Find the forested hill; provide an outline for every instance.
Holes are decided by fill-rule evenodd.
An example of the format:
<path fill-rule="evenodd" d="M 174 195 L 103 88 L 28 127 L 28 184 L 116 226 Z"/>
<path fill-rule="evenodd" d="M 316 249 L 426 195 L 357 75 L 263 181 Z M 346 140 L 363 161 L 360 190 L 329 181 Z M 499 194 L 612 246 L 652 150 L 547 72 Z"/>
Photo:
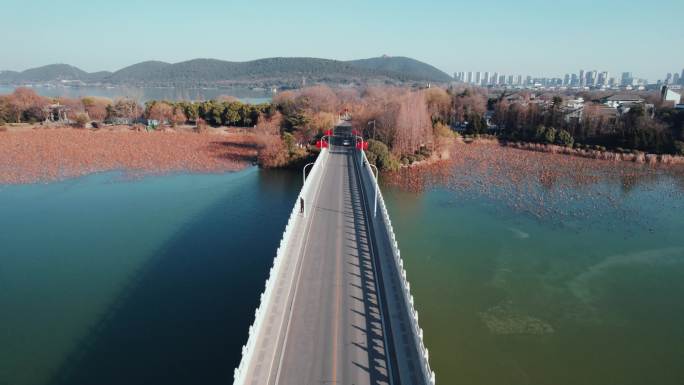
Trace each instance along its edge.
<path fill-rule="evenodd" d="M 20 72 L 6 71 L 0 73 L 0 83 L 9 83 L 18 84 L 36 82 L 52 82 L 79 81 L 85 83 L 119 84 L 161 86 L 184 85 L 222 85 L 299 86 L 304 80 L 308 84 L 320 82 L 333 84 L 362 83 L 448 82 L 452 79 L 445 73 L 428 64 L 413 59 L 402 57 L 384 57 L 378 58 L 348 61 L 343 61 L 314 58 L 269 58 L 243 62 L 234 62 L 211 59 L 197 59 L 173 64 L 157 61 L 148 61 L 132 65 L 111 73 L 107 72 L 88 73 L 75 67 L 63 64 L 58 64 L 35 68 Z"/>
<path fill-rule="evenodd" d="M 427 80 L 437 82 L 450 82 L 452 79 L 449 75 L 433 66 L 423 62 L 407 57 L 393 57 L 383 56 L 383 57 L 355 60 L 347 62 L 357 67 L 400 74 L 410 80 Z"/>

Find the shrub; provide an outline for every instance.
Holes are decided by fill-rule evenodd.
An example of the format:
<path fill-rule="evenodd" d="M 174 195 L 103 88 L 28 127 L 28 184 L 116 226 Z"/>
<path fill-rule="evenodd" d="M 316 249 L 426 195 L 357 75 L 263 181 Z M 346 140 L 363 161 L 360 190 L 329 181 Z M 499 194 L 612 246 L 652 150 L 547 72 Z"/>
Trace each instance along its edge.
<path fill-rule="evenodd" d="M 555 142 L 556 134 L 556 129 L 555 129 L 551 127 L 547 129 L 546 129 L 544 133 L 544 142 L 548 144 L 552 144 Z"/>
<path fill-rule="evenodd" d="M 74 121 L 74 126 L 78 128 L 86 128 L 87 125 L 89 121 L 89 119 L 87 115 L 83 113 L 80 113 L 75 116 Z"/>
<path fill-rule="evenodd" d="M 535 128 L 534 139 L 535 141 L 542 142 L 544 141 L 546 133 L 546 127 L 542 125 L 540 125 Z"/>
<path fill-rule="evenodd" d="M 569 147 L 573 147 L 574 139 L 571 134 L 567 131 L 563 129 L 561 129 L 557 134 L 555 140 L 558 145 Z"/>
<path fill-rule="evenodd" d="M 380 170 L 387 171 L 395 170 L 399 168 L 399 162 L 394 158 L 385 144 L 376 140 L 370 139 L 368 142 L 368 149 L 366 153 L 368 159 L 371 164 L 375 164 Z M 402 158 L 402 164 L 404 158 Z"/>

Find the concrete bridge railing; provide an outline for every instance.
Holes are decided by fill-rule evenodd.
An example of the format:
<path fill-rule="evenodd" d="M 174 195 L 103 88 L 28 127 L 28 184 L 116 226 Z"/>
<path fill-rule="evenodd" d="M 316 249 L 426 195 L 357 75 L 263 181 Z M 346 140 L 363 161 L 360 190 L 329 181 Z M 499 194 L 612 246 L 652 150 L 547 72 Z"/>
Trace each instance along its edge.
<path fill-rule="evenodd" d="M 258 334 L 262 329 L 262 325 L 266 317 L 267 310 L 273 299 L 273 294 L 276 278 L 280 273 L 285 253 L 289 245 L 299 240 L 293 238 L 294 228 L 304 224 L 308 217 L 300 215 L 299 204 L 300 198 L 303 198 L 305 202 L 312 202 L 315 190 L 313 187 L 320 183 L 321 176 L 329 155 L 328 150 L 323 149 L 317 158 L 296 200 L 275 256 L 274 261 L 265 284 L 265 288 L 260 297 L 260 303 L 255 312 L 255 318 L 253 323 L 249 330 L 249 334 L 247 342 L 242 348 L 242 357 L 239 365 L 234 372 L 234 385 L 241 385 L 246 383 L 247 365 L 253 357 L 255 350 L 255 346 L 258 339 Z"/>
<path fill-rule="evenodd" d="M 435 385 L 435 373 L 431 369 L 429 362 L 429 354 L 423 340 L 423 331 L 420 327 L 418 321 L 418 313 L 415 309 L 413 296 L 411 294 L 406 272 L 392 225 L 381 191 L 378 184 L 364 151 L 360 151 L 360 160 L 364 166 L 362 169 L 368 173 L 368 177 L 373 181 L 374 186 L 377 190 L 377 201 L 381 222 L 385 226 L 390 237 L 392 252 L 395 265 L 397 270 L 401 276 L 400 280 L 402 287 L 403 300 L 409 313 L 408 317 L 411 323 L 411 333 L 413 340 L 419 351 L 421 359 L 421 373 L 424 379 L 424 384 Z"/>

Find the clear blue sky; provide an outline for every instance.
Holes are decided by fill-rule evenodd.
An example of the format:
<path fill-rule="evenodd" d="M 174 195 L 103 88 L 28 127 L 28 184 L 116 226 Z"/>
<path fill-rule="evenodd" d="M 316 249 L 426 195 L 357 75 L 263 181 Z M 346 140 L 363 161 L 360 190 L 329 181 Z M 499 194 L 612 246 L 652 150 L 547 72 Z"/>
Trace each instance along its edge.
<path fill-rule="evenodd" d="M 538 75 L 560 75 L 583 68 L 612 71 L 629 71 L 652 80 L 663 77 L 665 72 L 681 71 L 684 66 L 683 0 L 655 0 L 647 2 L 632 0 L 577 0 L 569 2 L 530 0 L 492 0 L 488 1 L 426 0 L 325 1 L 269 0 L 242 1 L 216 0 L 175 1 L 143 0 L 89 1 L 3 0 L 0 9 L 0 69 L 21 70 L 50 63 L 69 63 L 88 71 L 113 70 L 144 60 L 180 61 L 201 57 L 238 61 L 275 56 L 304 56 L 343 59 L 373 57 L 383 54 L 407 56 L 428 62 L 451 74 L 455 71 L 492 71 Z"/>

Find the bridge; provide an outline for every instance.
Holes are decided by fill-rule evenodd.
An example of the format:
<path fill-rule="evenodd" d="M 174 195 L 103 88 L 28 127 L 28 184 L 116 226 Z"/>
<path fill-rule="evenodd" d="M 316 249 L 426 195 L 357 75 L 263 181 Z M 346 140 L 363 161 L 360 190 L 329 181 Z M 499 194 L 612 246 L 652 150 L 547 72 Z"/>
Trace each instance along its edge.
<path fill-rule="evenodd" d="M 435 384 L 435 376 L 429 367 L 428 356 L 400 253 L 387 210 L 374 173 L 362 150 L 356 148 L 350 125 L 346 122 L 336 127 L 335 135 L 328 139 L 329 147 L 322 149 L 304 182 L 287 224 L 249 333 L 248 341 L 242 349 L 242 359 L 234 374 L 234 385 L 380 384 L 401 385 Z"/>

